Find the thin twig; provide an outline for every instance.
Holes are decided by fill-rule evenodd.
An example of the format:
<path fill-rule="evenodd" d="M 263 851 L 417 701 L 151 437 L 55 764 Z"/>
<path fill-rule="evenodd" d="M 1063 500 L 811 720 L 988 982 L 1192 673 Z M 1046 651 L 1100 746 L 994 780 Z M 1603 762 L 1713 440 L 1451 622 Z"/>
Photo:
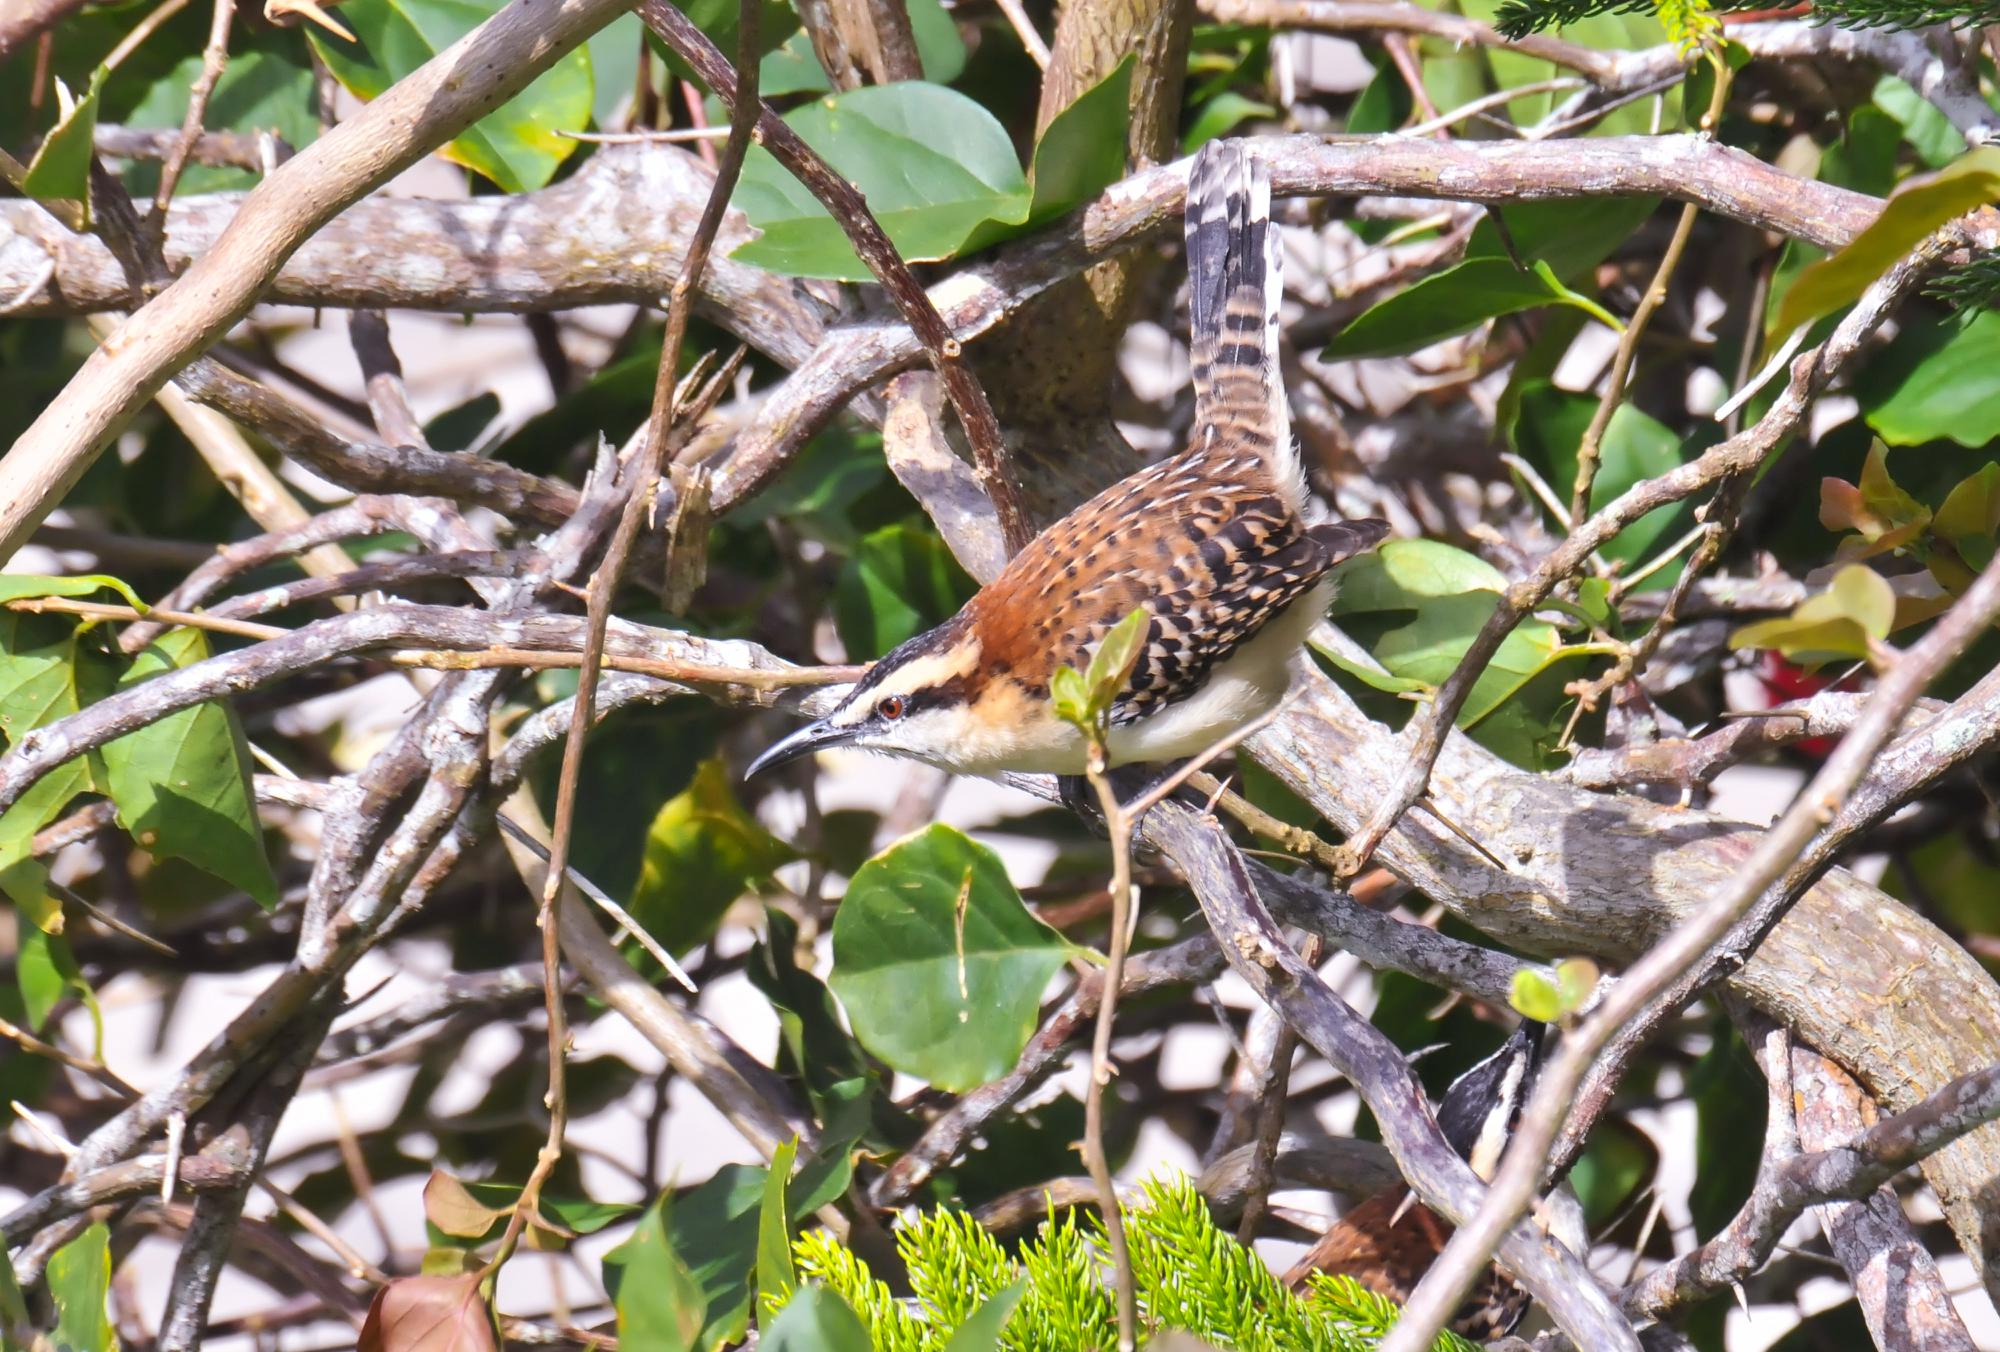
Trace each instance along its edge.
<path fill-rule="evenodd" d="M 228 43 L 235 6 L 234 0 L 214 0 L 209 31 L 202 55 L 202 67 L 191 87 L 178 139 L 164 162 L 149 220 L 156 234 L 164 232 L 166 213 L 182 173 L 201 134 L 209 100 L 228 63 Z"/>
<path fill-rule="evenodd" d="M 1624 390 L 1640 343 L 1654 313 L 1666 299 L 1671 280 L 1684 253 L 1699 214 L 1697 207 L 1683 206 L 1673 234 L 1649 284 L 1620 338 L 1601 398 L 1577 448 L 1577 469 L 1567 521 L 1572 527 L 1588 517 L 1591 488 L 1601 459 L 1601 443 L 1612 417 L 1623 400 Z M 1703 51 L 1714 77 L 1711 97 L 1702 123 L 1704 130 L 1711 130 L 1718 122 L 1727 99 L 1732 73 L 1726 61 L 1713 51 Z"/>
<path fill-rule="evenodd" d="M 633 544 L 651 506 L 679 409 L 679 361 L 694 293 L 757 124 L 759 40 L 762 14 L 761 0 L 743 0 L 739 7 L 738 60 L 746 72 L 731 90 L 731 133 L 722 151 L 716 177 L 681 274 L 670 295 L 660 360 L 644 443 L 630 456 L 620 476 L 626 497 L 604 556 L 591 578 L 587 601 L 587 629 L 579 666 L 578 692 L 562 757 L 546 876 L 539 901 L 548 1046 L 548 1134 L 487 1271 L 498 1271 L 510 1257 L 529 1220 L 537 1217 L 542 1187 L 560 1158 L 568 1113 L 565 1067 L 568 1039 L 561 968 L 561 899 L 564 895 L 585 746 L 613 601 Z"/>
<path fill-rule="evenodd" d="M 1135 1280 L 1119 1201 L 1104 1146 L 1103 1104 L 1112 1079 L 1111 1046 L 1117 1004 L 1122 985 L 1132 917 L 1131 836 L 1132 818 L 1119 803 L 1105 766 L 1102 743 L 1092 738 L 1086 775 L 1102 810 L 1112 850 L 1111 912 L 1102 990 L 1093 1034 L 1083 1147 L 1084 1160 L 1095 1186 L 1114 1272 L 1120 1352 L 1133 1352 L 1138 1343 Z"/>

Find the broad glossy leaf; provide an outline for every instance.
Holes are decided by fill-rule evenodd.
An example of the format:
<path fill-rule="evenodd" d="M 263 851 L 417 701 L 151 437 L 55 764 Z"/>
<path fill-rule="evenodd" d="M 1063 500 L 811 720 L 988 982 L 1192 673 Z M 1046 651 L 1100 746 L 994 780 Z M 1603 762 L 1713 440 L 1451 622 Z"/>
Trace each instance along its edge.
<path fill-rule="evenodd" d="M 118 1346 L 108 1313 L 107 1298 L 112 1269 L 108 1228 L 102 1222 L 90 1225 L 82 1234 L 57 1250 L 48 1262 L 47 1281 L 57 1312 L 54 1343 L 66 1352 L 110 1352 Z"/>
<path fill-rule="evenodd" d="M 106 71 L 98 69 L 82 97 L 71 99 L 67 87 L 58 83 L 58 98 L 66 104 L 58 122 L 43 140 L 21 180 L 21 191 L 40 202 L 68 201 L 88 208 L 88 176 L 93 153 L 92 144 Z"/>
<path fill-rule="evenodd" d="M 1031 200 L 1029 223 L 1050 220 L 1091 199 L 1125 175 L 1130 86 L 1136 58 L 1128 55 L 1103 79 L 1075 99 L 1052 119 L 1035 146 L 1029 177 Z"/>
<path fill-rule="evenodd" d="M 1453 671 L 1475 635 L 1498 604 L 1504 578 L 1481 559 L 1440 541 L 1393 541 L 1347 565 L 1332 613 L 1394 677 L 1434 689 Z M 1552 737 L 1559 700 L 1539 698 L 1532 707 L 1511 704 L 1558 663 L 1583 655 L 1565 647 L 1554 624 L 1533 617 L 1514 627 L 1477 681 L 1456 721 L 1522 764 L 1539 762 L 1538 746 Z M 1504 716 L 1504 726 L 1480 726 L 1496 716 Z"/>
<path fill-rule="evenodd" d="M 1523 455 L 1537 466 L 1566 501 L 1575 479 L 1578 447 L 1596 410 L 1597 398 L 1562 390 L 1547 381 L 1535 381 L 1520 390 L 1514 442 Z M 1596 512 L 1639 483 L 1670 471 L 1682 463 L 1684 442 L 1670 428 L 1626 401 L 1615 410 L 1601 440 L 1599 467 L 1593 481 L 1588 510 Z M 1680 523 L 1687 511 L 1677 505 L 1658 508 L 1629 525 L 1599 550 L 1605 557 L 1632 565 L 1650 556 L 1654 546 Z M 1671 567 L 1656 577 L 1663 586 L 1679 574 Z"/>
<path fill-rule="evenodd" d="M 16 600 L 44 597 L 84 597 L 101 590 L 111 590 L 123 597 L 128 604 L 137 609 L 144 609 L 144 604 L 128 584 L 111 575 L 97 574 L 59 577 L 27 574 L 0 574 L 0 604 Z"/>
<path fill-rule="evenodd" d="M 1510 204 L 1498 210 L 1508 236 L 1525 263 L 1547 262 L 1562 281 L 1569 282 L 1586 275 L 1636 232 L 1650 218 L 1660 202 L 1657 197 L 1607 197 Z M 1489 211 L 1479 221 L 1467 243 L 1466 258 L 1506 258 L 1510 256 Z"/>
<path fill-rule="evenodd" d="M 1980 311 L 1963 325 L 1906 331 L 1857 383 L 1868 424 L 1891 445 L 1914 445 L 1933 440 L 1949 440 L 1970 448 L 1980 448 L 2000 436 L 2000 311 Z"/>
<path fill-rule="evenodd" d="M 1027 218 L 1031 195 L 1005 128 L 977 102 L 948 88 L 920 81 L 862 88 L 825 97 L 787 114 L 787 123 L 867 197 L 869 206 L 902 255 L 910 261 L 935 261 L 955 256 L 989 220 L 1018 225 Z M 840 227 L 809 192 L 762 147 L 751 147 L 732 203 L 763 233 L 734 253 L 740 260 L 781 273 L 856 281 L 873 280 Z"/>
<path fill-rule="evenodd" d="M 14 1346 L 26 1346 L 31 1333 L 27 1305 L 13 1273 L 11 1262 L 0 1264 L 0 1343 L 11 1352 Z"/>
<path fill-rule="evenodd" d="M 206 125 L 249 136 L 270 132 L 295 151 L 303 149 L 318 137 L 319 123 L 314 106 L 313 74 L 305 53 L 293 40 L 283 48 L 266 40 L 249 46 L 233 42 L 230 60 L 212 92 L 205 117 Z M 183 122 L 190 92 L 203 66 L 199 53 L 190 53 L 157 81 L 124 121 L 128 126 L 178 130 Z M 261 176 L 241 167 L 204 165 L 190 161 L 176 187 L 181 195 L 252 188 Z M 157 165 L 135 164 L 124 177 L 137 193 L 152 194 L 159 179 Z"/>
<path fill-rule="evenodd" d="M 1940 171 L 1906 180 L 1890 197 L 1879 216 L 1846 247 L 1805 269 L 1787 291 L 1768 330 L 1767 341 L 1780 341 L 1795 328 L 1849 304 L 1928 234 L 1973 208 L 2000 199 L 2000 147 L 1986 146 L 1968 153 Z"/>
<path fill-rule="evenodd" d="M 247 742 L 230 706 L 211 701 L 177 713 L 108 744 L 102 754 L 120 821 L 143 847 L 157 856 L 182 858 L 247 892 L 267 909 L 277 904 L 277 887 L 265 851 L 255 810 Z M 118 684 L 121 691 L 209 656 L 206 637 L 199 630 L 171 629 L 138 656 Z"/>
<path fill-rule="evenodd" d="M 0 733 L 10 745 L 26 731 L 61 719 L 108 693 L 112 685 L 111 665 L 78 628 L 60 618 L 0 609 Z M 43 775 L 0 818 L 0 886 L 32 929 L 45 934 L 58 934 L 63 924 L 63 909 L 46 891 L 46 871 L 28 856 L 34 833 L 51 821 L 80 793 L 102 791 L 106 783 L 103 763 L 95 752 L 66 761 Z M 43 945 L 33 955 L 24 951 L 18 973 L 23 994 L 37 1026 L 59 994 L 64 974 L 56 969 L 63 962 L 74 973 L 66 945 Z"/>
<path fill-rule="evenodd" d="M 709 938 L 730 904 L 781 865 L 797 857 L 792 850 L 767 832 L 737 801 L 721 761 L 709 759 L 699 766 L 689 787 L 662 806 L 648 831 L 639 880 L 629 906 L 635 918 L 671 952 L 682 953 Z"/>
<path fill-rule="evenodd" d="M 500 1345 L 494 1320 L 481 1290 L 480 1274 L 473 1272 L 452 1276 L 420 1276 L 395 1279 L 377 1291 L 357 1342 L 357 1352 L 498 1352 Z"/>
<path fill-rule="evenodd" d="M 936 825 L 893 846 L 861 867 L 851 882 L 834 922 L 832 983 L 862 1044 L 891 1066 L 951 1091 L 970 1090 L 1011 1068 L 1034 1028 L 1043 990 L 1071 947 L 1027 910 L 996 854 L 948 826 Z"/>
<path fill-rule="evenodd" d="M 1898 123 L 1902 138 L 1925 164 L 1933 168 L 1943 168 L 1965 151 L 1967 144 L 1964 136 L 1933 102 L 1897 76 L 1884 74 L 1878 81 L 1872 95 L 1873 105 Z"/>
<path fill-rule="evenodd" d="M 744 968 L 748 980 L 769 1002 L 778 1019 L 781 1041 L 779 1070 L 802 1080 L 816 1111 L 833 1137 L 832 1119 L 857 1098 L 865 1098 L 872 1068 L 840 1018 L 836 1002 L 819 977 L 798 963 L 798 923 L 778 908 L 766 908 L 767 937 L 757 944 Z"/>
<path fill-rule="evenodd" d="M 925 82 L 948 86 L 963 72 L 968 55 L 955 21 L 938 0 L 909 0 L 907 9 Z M 760 69 L 759 94 L 768 99 L 788 94 L 831 92 L 832 86 L 803 29 L 797 29 L 764 56 Z M 717 0 L 733 7 L 735 0 Z"/>
<path fill-rule="evenodd" d="M 567 54 L 512 99 L 471 126 L 443 150 L 447 157 L 480 173 L 508 192 L 519 193 L 544 186 L 579 144 L 557 133 L 585 128 L 592 115 L 593 85 L 589 52 L 581 46 Z M 352 45 L 313 30 L 307 38 L 338 81 L 363 100 L 374 99 L 482 23 L 500 8 L 500 0 L 345 0 L 338 13 L 360 41 Z"/>
<path fill-rule="evenodd" d="M 944 1352 L 999 1352 L 1003 1330 L 1027 1289 L 1027 1280 L 1022 1278 L 996 1292 L 963 1322 L 944 1345 Z"/>
<path fill-rule="evenodd" d="M 1422 280 L 1370 308 L 1327 345 L 1321 355 L 1328 360 L 1403 355 L 1464 332 L 1480 323 L 1500 316 L 1556 304 L 1572 305 L 1601 315 L 1597 305 L 1562 284 L 1543 261 L 1524 271 L 1505 258 L 1472 258 Z"/>
<path fill-rule="evenodd" d="M 760 1324 L 765 1322 L 761 1312 L 781 1306 L 798 1284 L 792 1253 L 792 1223 L 787 1198 L 787 1187 L 796 1157 L 797 1139 L 793 1138 L 780 1145 L 773 1155 L 760 1208 L 756 1271 Z"/>
<path fill-rule="evenodd" d="M 631 1236 L 604 1256 L 602 1268 L 605 1289 L 613 1304 L 621 1346 L 656 1348 L 663 1352 L 688 1352 L 704 1345 L 700 1340 L 708 1307 L 702 1291 L 667 1235 L 670 1196 L 664 1195 L 643 1217 Z"/>
<path fill-rule="evenodd" d="M 693 1191 L 678 1197 L 669 1214 L 669 1240 L 684 1262 L 703 1299 L 706 1314 L 698 1342 L 702 1348 L 712 1348 L 741 1338 L 748 1325 L 754 1290 L 753 1284 L 759 1213 L 768 1171 L 760 1167 L 728 1166 Z"/>
<path fill-rule="evenodd" d="M 850 1307 L 836 1294 L 814 1286 L 806 1286 L 799 1289 L 758 1341 L 759 1352 L 872 1352 L 872 1346 L 866 1329 Z"/>
<path fill-rule="evenodd" d="M 1896 597 L 1888 582 L 1870 568 L 1853 563 L 1836 573 L 1828 590 L 1806 599 L 1789 616 L 1756 622 L 1738 629 L 1729 639 L 1731 649 L 1770 648 L 1795 661 L 1813 662 L 1837 658 L 1867 658 L 1870 654 L 1870 639 L 1884 639 L 1896 622 Z"/>
<path fill-rule="evenodd" d="M 871 659 L 952 616 L 977 589 L 941 539 L 933 531 L 898 524 L 872 532 L 861 540 L 836 581 L 833 603 L 837 631 L 854 660 Z"/>
<path fill-rule="evenodd" d="M 1204 104 L 1195 115 L 1182 139 L 1181 150 L 1182 155 L 1190 155 L 1208 142 L 1228 135 L 1244 122 L 1258 118 L 1272 118 L 1277 116 L 1277 109 L 1270 105 L 1250 99 L 1232 90 L 1224 90 Z"/>
<path fill-rule="evenodd" d="M 521 1192 L 519 1185 L 495 1182 L 466 1183 L 435 1169 L 424 1191 L 426 1222 L 443 1235 L 476 1240 L 495 1237 Z M 632 1216 L 644 1208 L 630 1203 L 602 1202 L 587 1198 L 544 1192 L 539 1201 L 540 1218 L 575 1235 L 590 1234 Z M 550 1234 L 537 1224 L 536 1234 Z M 558 1234 L 557 1240 L 570 1237 Z"/>

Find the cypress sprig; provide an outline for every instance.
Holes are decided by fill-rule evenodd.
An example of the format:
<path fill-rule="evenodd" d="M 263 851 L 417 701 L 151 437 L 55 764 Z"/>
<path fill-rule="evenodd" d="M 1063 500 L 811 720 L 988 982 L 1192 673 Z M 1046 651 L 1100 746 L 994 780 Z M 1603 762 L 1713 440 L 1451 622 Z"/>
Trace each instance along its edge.
<path fill-rule="evenodd" d="M 1978 311 L 2000 309 L 2000 254 L 1984 254 L 1976 257 L 1935 277 L 1925 287 L 1925 295 L 1944 301 L 1968 316 Z"/>
<path fill-rule="evenodd" d="M 900 1301 L 850 1249 L 821 1231 L 806 1232 L 794 1244 L 799 1273 L 847 1301 L 868 1330 L 873 1352 L 942 1352 L 958 1327 L 996 1293 L 1023 1276 L 1027 1284 L 1000 1341 L 1005 1352 L 1092 1352 L 1115 1343 L 1117 1333 L 1101 1224 L 1090 1214 L 1052 1216 L 1014 1258 L 964 1211 L 942 1210 L 898 1225 L 896 1241 L 915 1299 Z M 1125 1210 L 1143 1327 L 1150 1332 L 1171 1328 L 1198 1334 L 1220 1347 L 1247 1352 L 1370 1352 L 1396 1319 L 1397 1306 L 1347 1280 L 1316 1279 L 1305 1293 L 1290 1292 L 1262 1260 L 1218 1227 L 1191 1179 L 1147 1183 L 1142 1204 Z M 1446 1332 L 1435 1352 L 1475 1352 L 1466 1341 Z"/>
<path fill-rule="evenodd" d="M 1953 28 L 1985 27 L 2000 24 L 2000 0 L 1964 0 L 1947 6 L 1915 0 L 1815 0 L 1814 17 L 1843 27 L 1903 30 L 1943 25 Z"/>

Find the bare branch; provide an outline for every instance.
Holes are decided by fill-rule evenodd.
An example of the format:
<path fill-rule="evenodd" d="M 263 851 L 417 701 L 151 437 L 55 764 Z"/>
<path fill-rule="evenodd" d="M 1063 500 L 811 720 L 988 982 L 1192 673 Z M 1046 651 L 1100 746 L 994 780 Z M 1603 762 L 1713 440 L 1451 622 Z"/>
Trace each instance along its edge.
<path fill-rule="evenodd" d="M 518 0 L 279 168 L 245 199 L 225 240 L 134 316 L 90 358 L 0 462 L 12 490 L 0 506 L 0 557 L 9 557 L 82 474 L 99 450 L 175 370 L 214 341 L 255 302 L 290 254 L 326 220 L 501 103 L 624 9 L 620 0 Z"/>

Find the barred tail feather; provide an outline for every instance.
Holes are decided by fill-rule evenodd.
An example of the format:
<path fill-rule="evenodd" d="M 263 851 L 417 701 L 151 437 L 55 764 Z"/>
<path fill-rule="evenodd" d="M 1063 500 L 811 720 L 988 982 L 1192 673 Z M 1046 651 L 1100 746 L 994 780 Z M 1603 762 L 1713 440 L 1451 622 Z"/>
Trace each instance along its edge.
<path fill-rule="evenodd" d="M 1196 449 L 1228 454 L 1255 453 L 1295 511 L 1303 507 L 1303 477 L 1291 433 L 1279 362 L 1279 309 L 1282 292 L 1280 233 L 1271 223 L 1269 172 L 1244 139 L 1211 141 L 1197 155 L 1192 166 L 1185 221 L 1190 290 L 1191 350 L 1196 406 Z"/>

